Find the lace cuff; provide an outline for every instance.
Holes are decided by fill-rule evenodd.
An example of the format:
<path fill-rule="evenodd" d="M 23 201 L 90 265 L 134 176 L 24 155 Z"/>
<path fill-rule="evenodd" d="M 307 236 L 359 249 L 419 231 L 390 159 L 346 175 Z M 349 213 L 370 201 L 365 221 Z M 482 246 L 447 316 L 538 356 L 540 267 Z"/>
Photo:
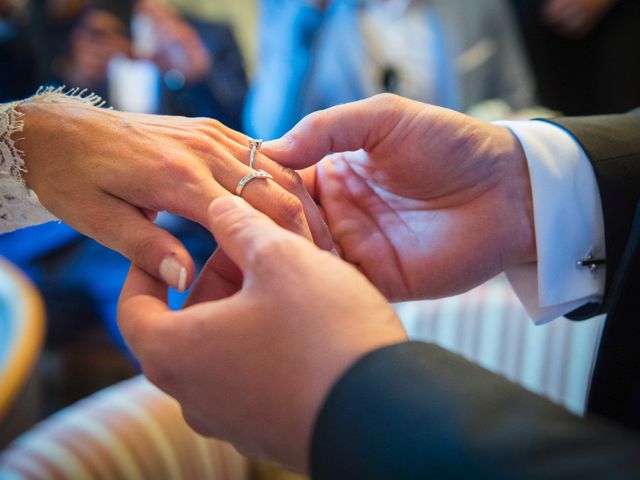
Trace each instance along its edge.
<path fill-rule="evenodd" d="M 28 226 L 40 224 L 57 219 L 39 202 L 36 194 L 25 185 L 22 175 L 26 170 L 23 153 L 16 145 L 14 135 L 23 131 L 24 123 L 23 114 L 16 109 L 24 100 L 0 105 L 0 233 L 4 233 Z M 97 95 L 74 89 L 65 92 L 63 87 L 57 88 L 47 87 L 38 89 L 35 95 L 26 100 L 38 99 L 38 101 L 55 103 L 72 101 L 84 103 L 95 106 L 103 106 L 105 102 Z"/>

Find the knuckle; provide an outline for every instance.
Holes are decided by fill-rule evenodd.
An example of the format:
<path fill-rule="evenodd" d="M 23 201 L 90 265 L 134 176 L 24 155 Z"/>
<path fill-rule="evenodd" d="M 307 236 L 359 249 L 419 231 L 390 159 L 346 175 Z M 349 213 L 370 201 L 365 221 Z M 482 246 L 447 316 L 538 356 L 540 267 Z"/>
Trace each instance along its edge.
<path fill-rule="evenodd" d="M 178 179 L 182 179 L 193 171 L 193 165 L 188 159 L 192 152 L 189 152 L 191 139 L 186 139 L 177 144 L 168 146 L 167 150 L 161 152 L 157 152 L 153 162 L 152 169 L 149 174 L 149 179 L 160 185 L 170 182 L 174 182 Z"/>
<path fill-rule="evenodd" d="M 200 154 L 204 153 L 207 154 L 213 151 L 214 145 L 214 139 L 209 135 L 198 132 L 194 132 L 189 139 L 189 147 L 196 152 Z"/>
<path fill-rule="evenodd" d="M 157 240 L 155 235 L 149 234 L 145 234 L 133 240 L 132 240 L 130 256 L 130 260 L 144 268 L 149 266 L 155 254 Z"/>
<path fill-rule="evenodd" d="M 295 229 L 299 231 L 305 222 L 303 203 L 296 196 L 288 192 L 282 192 L 277 199 L 277 203 L 279 212 L 277 222 L 282 226 L 291 229 Z"/>
<path fill-rule="evenodd" d="M 227 218 L 225 219 L 224 228 L 225 237 L 232 238 L 236 238 L 244 234 L 244 233 L 252 228 L 252 221 L 254 217 L 254 212 L 247 210 L 248 211 L 226 213 Z"/>
<path fill-rule="evenodd" d="M 289 192 L 296 192 L 303 188 L 303 182 L 300 176 L 296 171 L 292 169 L 287 167 L 281 166 L 281 171 L 278 179 L 278 183 L 282 187 Z"/>
<path fill-rule="evenodd" d="M 218 120 L 213 118 L 202 118 L 201 122 L 205 128 L 209 130 L 213 130 L 217 131 L 223 128 L 223 124 Z"/>
<path fill-rule="evenodd" d="M 323 126 L 327 119 L 328 114 L 326 110 L 321 110 L 312 113 L 306 116 L 303 121 L 305 125 L 305 127 L 311 131 L 316 131 L 320 130 Z"/>
<path fill-rule="evenodd" d="M 253 250 L 253 263 L 256 268 L 266 267 L 270 268 L 273 262 L 287 257 L 295 247 L 295 240 L 287 236 L 278 236 L 280 237 L 264 239 L 257 243 Z"/>
<path fill-rule="evenodd" d="M 168 178 L 175 180 L 176 179 L 180 179 L 181 181 L 193 179 L 197 177 L 196 169 L 194 167 L 193 163 L 186 160 L 184 156 L 181 158 L 176 158 L 166 162 L 167 167 L 169 176 Z"/>
<path fill-rule="evenodd" d="M 207 144 L 206 146 L 210 147 L 211 142 L 219 139 L 224 132 L 226 127 L 218 120 L 211 118 L 202 118 L 198 120 L 197 127 L 193 131 L 198 133 L 202 138 L 202 142 Z"/>

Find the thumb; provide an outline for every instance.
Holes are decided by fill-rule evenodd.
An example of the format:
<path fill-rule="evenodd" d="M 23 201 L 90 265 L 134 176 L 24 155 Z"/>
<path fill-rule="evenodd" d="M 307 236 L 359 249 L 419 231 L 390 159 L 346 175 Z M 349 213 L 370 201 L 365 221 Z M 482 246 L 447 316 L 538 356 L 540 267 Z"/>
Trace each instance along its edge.
<path fill-rule="evenodd" d="M 209 222 L 210 228 L 220 247 L 244 274 L 250 267 L 253 262 L 266 245 L 270 245 L 277 241 L 299 237 L 279 226 L 268 217 L 252 207 L 240 197 L 234 196 L 226 196 L 214 200 L 209 207 Z"/>
<path fill-rule="evenodd" d="M 313 165 L 329 154 L 364 149 L 374 145 L 394 126 L 398 104 L 405 100 L 400 97 L 388 94 L 381 94 L 365 100 L 344 104 L 309 114 L 281 138 L 263 143 L 261 152 L 285 166 L 296 169 L 301 169 Z"/>

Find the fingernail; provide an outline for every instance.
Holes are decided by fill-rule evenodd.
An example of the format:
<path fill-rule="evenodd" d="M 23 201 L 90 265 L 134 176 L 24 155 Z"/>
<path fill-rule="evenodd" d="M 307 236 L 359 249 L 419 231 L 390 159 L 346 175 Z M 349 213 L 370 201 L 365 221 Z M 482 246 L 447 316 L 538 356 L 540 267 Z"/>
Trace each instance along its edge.
<path fill-rule="evenodd" d="M 166 283 L 180 292 L 184 292 L 186 289 L 187 271 L 185 267 L 181 265 L 175 257 L 171 256 L 167 256 L 162 261 L 159 268 L 160 275 Z"/>
<path fill-rule="evenodd" d="M 216 199 L 212 201 L 209 207 L 209 211 L 210 215 L 215 217 L 220 215 L 228 211 L 238 208 L 247 208 L 248 204 L 241 198 L 237 196 L 224 196 Z"/>

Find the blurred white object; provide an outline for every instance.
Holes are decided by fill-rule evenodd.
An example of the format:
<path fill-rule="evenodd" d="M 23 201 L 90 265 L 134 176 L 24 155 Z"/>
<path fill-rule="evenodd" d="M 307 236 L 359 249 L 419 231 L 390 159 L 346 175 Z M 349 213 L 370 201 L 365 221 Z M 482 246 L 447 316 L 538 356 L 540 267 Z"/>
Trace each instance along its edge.
<path fill-rule="evenodd" d="M 146 15 L 138 14 L 133 17 L 131 28 L 133 44 L 133 53 L 136 58 L 150 58 L 155 55 L 158 47 L 158 41 L 155 26 L 154 28 L 153 20 Z"/>
<path fill-rule="evenodd" d="M 160 105 L 160 73 L 158 67 L 152 62 L 148 60 L 133 60 L 121 56 L 117 56 L 110 60 L 107 70 L 110 102 L 115 109 L 123 111 L 143 113 L 157 113 Z"/>

